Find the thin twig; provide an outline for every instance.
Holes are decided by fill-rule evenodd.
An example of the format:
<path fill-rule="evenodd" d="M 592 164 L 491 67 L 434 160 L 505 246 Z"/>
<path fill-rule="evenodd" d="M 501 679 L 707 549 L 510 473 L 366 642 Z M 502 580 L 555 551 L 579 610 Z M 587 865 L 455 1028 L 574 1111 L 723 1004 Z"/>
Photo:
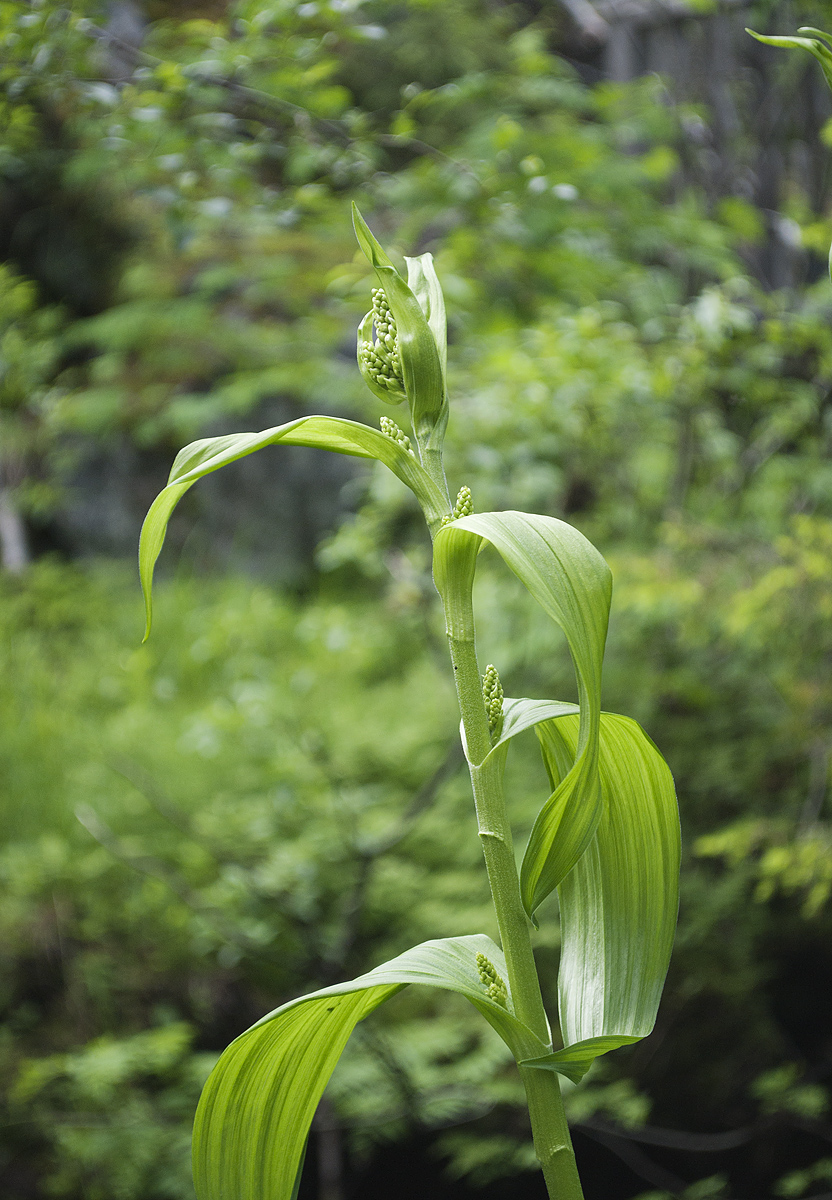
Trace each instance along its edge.
<path fill-rule="evenodd" d="M 250 87 L 232 78 L 214 73 L 207 73 L 185 66 L 181 71 L 191 81 L 222 89 L 254 105 L 300 120 L 318 132 L 346 147 L 361 145 L 361 140 L 353 137 L 344 122 L 318 117 L 305 108 L 288 100 Z M 376 134 L 372 140 L 388 149 L 405 149 L 417 156 L 428 156 L 471 175 L 481 186 L 481 182 L 470 164 L 453 159 L 442 151 L 419 139 L 397 134 Z M 164 64 L 164 60 L 148 54 L 89 21 L 79 22 L 80 29 L 91 37 L 117 50 L 136 66 L 155 68 Z M 260 116 L 261 123 L 268 123 Z"/>
<path fill-rule="evenodd" d="M 643 1144 L 691 1152 L 724 1152 L 748 1143 L 761 1134 L 769 1130 L 775 1122 L 770 1117 L 744 1127 L 719 1133 L 712 1134 L 672 1130 L 648 1126 L 626 1127 L 596 1119 L 578 1122 L 575 1127 L 592 1135 L 597 1134 L 629 1140 Z"/>

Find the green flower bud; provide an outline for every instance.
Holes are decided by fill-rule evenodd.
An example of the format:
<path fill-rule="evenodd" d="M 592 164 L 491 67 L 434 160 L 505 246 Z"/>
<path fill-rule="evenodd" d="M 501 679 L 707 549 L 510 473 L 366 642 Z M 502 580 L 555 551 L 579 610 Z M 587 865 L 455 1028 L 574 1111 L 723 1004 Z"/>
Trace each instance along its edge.
<path fill-rule="evenodd" d="M 442 525 L 446 525 L 453 521 L 465 516 L 471 515 L 473 511 L 472 495 L 470 490 L 467 486 L 463 486 L 458 493 L 457 499 L 452 512 L 442 518 Z"/>
<path fill-rule="evenodd" d="M 470 490 L 467 486 L 463 486 L 459 491 L 453 511 L 452 519 L 455 520 L 473 513 L 473 508 L 472 495 Z"/>
<path fill-rule="evenodd" d="M 376 396 L 388 403 L 397 404 L 406 399 L 396 325 L 383 289 L 376 288 L 372 290 L 372 308 L 359 325 L 357 355 L 359 368 L 364 378 Z"/>
<path fill-rule="evenodd" d="M 489 664 L 483 677 L 483 697 L 488 718 L 489 731 L 493 743 L 497 740 L 502 732 L 503 718 L 503 705 L 504 695 L 499 676 L 494 666 Z"/>
<path fill-rule="evenodd" d="M 430 253 L 407 259 L 407 282 L 399 273 L 354 206 L 354 224 L 358 242 L 375 272 L 380 291 L 374 295 L 374 309 L 365 318 L 359 330 L 359 366 L 368 385 L 377 397 L 389 403 L 398 403 L 406 398 L 410 409 L 411 426 L 420 462 L 440 452 L 448 417 L 446 386 L 447 337 L 444 302 Z"/>
<path fill-rule="evenodd" d="M 504 1008 L 507 1008 L 508 995 L 506 985 L 488 958 L 479 952 L 476 956 L 476 962 L 481 983 L 486 990 L 489 998 Z"/>
<path fill-rule="evenodd" d="M 413 456 L 414 452 L 411 445 L 410 439 L 399 427 L 393 420 L 385 416 L 381 416 L 380 421 L 381 432 L 403 447 L 407 452 Z"/>

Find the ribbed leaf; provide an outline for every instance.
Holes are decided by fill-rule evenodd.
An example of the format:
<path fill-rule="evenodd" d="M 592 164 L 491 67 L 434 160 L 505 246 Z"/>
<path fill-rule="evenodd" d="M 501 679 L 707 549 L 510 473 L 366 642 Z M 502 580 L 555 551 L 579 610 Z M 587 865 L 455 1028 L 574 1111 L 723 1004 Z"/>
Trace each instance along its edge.
<path fill-rule="evenodd" d="M 528 1063 L 579 1079 L 597 1055 L 646 1036 L 652 1031 L 671 952 L 677 918 L 680 851 L 679 817 L 672 776 L 660 753 L 638 724 L 627 717 L 604 713 L 601 718 L 599 766 L 605 808 L 592 843 L 559 887 L 562 947 L 559 981 L 559 1016 L 565 1049 Z M 555 778 L 570 766 L 578 743 L 578 720 L 571 715 L 537 727 L 548 768 Z"/>
<path fill-rule="evenodd" d="M 179 452 L 171 469 L 168 484 L 151 506 L 142 528 L 139 552 L 139 565 L 147 618 L 146 639 L 150 630 L 152 614 L 152 583 L 154 566 L 163 545 L 169 519 L 180 498 L 200 478 L 230 463 L 266 447 L 277 443 L 326 449 L 336 452 L 380 461 L 392 470 L 416 494 L 430 526 L 437 527 L 447 511 L 447 500 L 413 456 L 391 438 L 372 428 L 349 420 L 326 416 L 308 416 L 261 432 L 232 434 L 196 441 Z"/>
<path fill-rule="evenodd" d="M 437 339 L 419 300 L 397 270 L 366 224 L 357 207 L 353 203 L 353 221 L 358 242 L 375 272 L 396 322 L 399 349 L 413 430 L 420 439 L 427 441 L 437 425 L 444 425 L 447 420 L 447 405 L 444 364 Z M 427 278 L 425 265 L 414 268 L 414 279 L 426 304 L 433 305 L 433 324 L 439 324 L 438 302 L 433 296 L 434 283 Z"/>
<path fill-rule="evenodd" d="M 416 983 L 464 994 L 501 1035 L 517 1058 L 539 1058 L 547 1049 L 509 1010 L 489 998 L 476 966 L 476 953 L 483 953 L 507 981 L 504 955 L 488 936 L 478 935 L 427 942 L 352 981 L 330 987 L 292 1001 L 266 1016 L 229 1046 L 208 1078 L 198 1107 L 194 1127 L 194 1176 L 198 1200 L 290 1200 L 312 1117 L 328 1080 L 355 1025 L 405 985 Z"/>
<path fill-rule="evenodd" d="M 580 736 L 573 766 L 537 817 L 523 860 L 520 877 L 523 902 L 531 916 L 576 860 L 562 853 L 557 841 L 565 811 L 572 810 L 583 835 L 568 842 L 573 856 L 583 851 L 601 814 L 601 803 L 597 764 L 601 673 L 611 594 L 611 574 L 602 557 L 576 529 L 554 518 L 511 511 L 474 515 L 460 519 L 440 529 L 434 544 L 434 579 L 444 602 L 451 634 L 460 637 L 473 636 L 463 617 L 472 587 L 476 555 L 483 541 L 491 543 L 552 619 L 564 630 L 576 670 L 580 712 Z"/>

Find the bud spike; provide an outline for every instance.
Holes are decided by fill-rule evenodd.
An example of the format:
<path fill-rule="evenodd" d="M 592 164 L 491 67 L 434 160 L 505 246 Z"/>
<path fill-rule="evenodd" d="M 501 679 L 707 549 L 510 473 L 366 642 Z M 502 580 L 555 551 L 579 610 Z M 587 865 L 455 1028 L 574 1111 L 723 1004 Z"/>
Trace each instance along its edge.
<path fill-rule="evenodd" d="M 380 418 L 380 424 L 381 432 L 403 447 L 408 453 L 415 457 L 412 447 L 410 439 L 400 428 L 395 421 L 383 415 Z"/>
<path fill-rule="evenodd" d="M 488 719 L 489 731 L 493 743 L 497 740 L 502 732 L 503 718 L 503 706 L 504 694 L 498 673 L 493 665 L 489 664 L 483 677 L 483 698 Z"/>
<path fill-rule="evenodd" d="M 506 985 L 494 966 L 486 956 L 480 952 L 475 956 L 480 980 L 490 999 L 504 1008 L 508 1007 L 508 994 Z"/>

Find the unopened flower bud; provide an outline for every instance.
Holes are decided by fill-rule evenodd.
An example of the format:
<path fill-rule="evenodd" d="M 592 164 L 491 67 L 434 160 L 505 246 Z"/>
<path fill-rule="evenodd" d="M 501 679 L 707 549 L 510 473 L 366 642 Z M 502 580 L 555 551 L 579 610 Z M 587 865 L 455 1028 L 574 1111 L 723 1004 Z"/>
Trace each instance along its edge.
<path fill-rule="evenodd" d="M 502 686 L 496 669 L 493 665 L 489 664 L 483 677 L 483 697 L 488 719 L 489 731 L 492 741 L 496 741 L 502 732 L 503 718 L 503 704 L 504 696 Z"/>
<path fill-rule="evenodd" d="M 484 954 L 477 952 L 476 961 L 480 980 L 490 998 L 502 1007 L 507 1008 L 508 995 L 506 985 L 494 966 Z"/>
<path fill-rule="evenodd" d="M 380 427 L 382 432 L 405 449 L 409 454 L 414 455 L 410 439 L 392 419 L 382 415 L 380 418 Z"/>
<path fill-rule="evenodd" d="M 473 508 L 472 495 L 470 489 L 466 486 L 462 486 L 459 491 L 453 511 L 453 520 L 473 514 Z"/>
<path fill-rule="evenodd" d="M 389 403 L 398 404 L 406 398 L 395 320 L 390 310 L 383 289 L 375 287 L 372 291 L 372 308 L 360 325 L 358 343 L 358 364 L 363 376 L 375 394 Z"/>

